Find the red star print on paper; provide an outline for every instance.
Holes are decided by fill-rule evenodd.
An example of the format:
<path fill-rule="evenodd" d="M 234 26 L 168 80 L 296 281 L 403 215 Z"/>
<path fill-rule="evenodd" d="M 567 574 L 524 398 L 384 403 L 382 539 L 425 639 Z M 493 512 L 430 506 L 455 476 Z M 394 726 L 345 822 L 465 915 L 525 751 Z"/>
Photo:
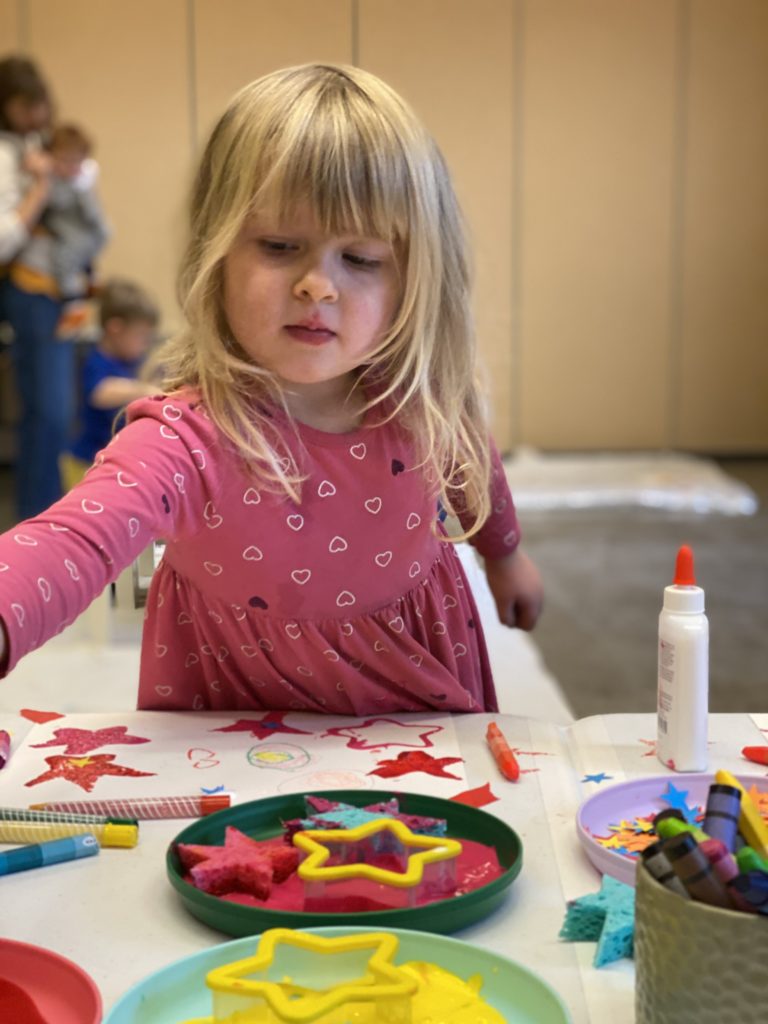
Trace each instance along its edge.
<path fill-rule="evenodd" d="M 71 755 L 78 755 L 85 754 L 102 746 L 116 744 L 137 744 L 150 742 L 148 738 L 129 735 L 125 726 L 114 726 L 108 728 L 92 730 L 69 728 L 56 729 L 53 734 L 54 738 L 45 743 L 30 745 L 34 748 L 42 748 L 58 746 L 65 746 L 64 754 Z"/>
<path fill-rule="evenodd" d="M 24 784 L 28 787 L 58 778 L 67 779 L 88 792 L 92 791 L 97 781 L 103 776 L 145 777 L 155 775 L 155 772 L 144 772 L 125 766 L 112 763 L 116 755 L 110 753 L 77 758 L 60 755 L 54 755 L 44 758 L 50 770 Z"/>
<path fill-rule="evenodd" d="M 400 752 L 396 758 L 377 762 L 378 767 L 367 774 L 372 775 L 377 775 L 384 778 L 397 777 L 414 772 L 421 772 L 438 777 L 459 780 L 461 778 L 446 771 L 446 766 L 452 764 L 463 761 L 462 757 L 448 757 L 436 758 L 421 750 Z"/>
<path fill-rule="evenodd" d="M 260 719 L 240 719 L 228 726 L 210 730 L 220 732 L 247 732 L 258 739 L 263 739 L 273 735 L 277 732 L 306 735 L 313 735 L 309 731 L 297 729 L 284 724 L 285 712 L 268 712 Z"/>
<path fill-rule="evenodd" d="M 443 731 L 443 726 L 427 725 L 423 723 L 412 723 L 402 722 L 389 718 L 383 717 L 368 719 L 358 724 L 341 727 L 332 727 L 324 732 L 323 737 L 336 736 L 349 739 L 346 745 L 349 749 L 368 750 L 377 750 L 395 746 L 422 749 L 434 746 L 430 737 L 435 734 Z M 391 726 L 391 742 L 382 741 L 372 743 L 356 734 L 364 729 L 382 725 Z M 399 739 L 398 732 L 405 737 L 418 739 L 421 743 L 404 742 Z M 417 731 L 414 737 L 403 730 Z"/>

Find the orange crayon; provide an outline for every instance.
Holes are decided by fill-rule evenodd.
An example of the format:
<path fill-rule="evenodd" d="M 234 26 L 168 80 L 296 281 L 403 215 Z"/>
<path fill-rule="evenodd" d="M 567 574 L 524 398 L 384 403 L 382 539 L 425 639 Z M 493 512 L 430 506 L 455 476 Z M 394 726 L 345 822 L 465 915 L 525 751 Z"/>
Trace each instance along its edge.
<path fill-rule="evenodd" d="M 502 774 L 510 781 L 518 781 L 520 773 L 519 766 L 512 751 L 496 723 L 490 723 L 487 728 L 486 738 L 494 758 Z"/>

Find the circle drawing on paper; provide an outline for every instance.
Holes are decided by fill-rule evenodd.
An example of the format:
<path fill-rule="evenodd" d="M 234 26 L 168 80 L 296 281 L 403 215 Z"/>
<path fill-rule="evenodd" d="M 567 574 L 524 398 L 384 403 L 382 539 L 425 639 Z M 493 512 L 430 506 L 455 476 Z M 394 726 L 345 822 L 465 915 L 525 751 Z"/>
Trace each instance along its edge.
<path fill-rule="evenodd" d="M 307 751 L 300 747 L 286 743 L 273 743 L 254 746 L 247 751 L 247 760 L 252 766 L 260 768 L 269 768 L 284 771 L 296 771 L 306 767 L 311 761 L 311 757 Z"/>

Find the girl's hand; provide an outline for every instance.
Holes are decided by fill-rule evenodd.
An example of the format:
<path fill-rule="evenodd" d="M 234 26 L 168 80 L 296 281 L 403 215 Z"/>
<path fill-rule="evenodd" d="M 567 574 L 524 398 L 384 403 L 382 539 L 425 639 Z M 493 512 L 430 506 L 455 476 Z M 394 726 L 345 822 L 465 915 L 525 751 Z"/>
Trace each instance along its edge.
<path fill-rule="evenodd" d="M 515 552 L 504 558 L 497 560 L 486 559 L 485 568 L 488 584 L 495 601 L 500 621 L 511 628 L 516 627 L 527 631 L 533 629 L 541 613 L 543 602 L 543 587 L 541 577 L 534 563 L 519 547 Z"/>

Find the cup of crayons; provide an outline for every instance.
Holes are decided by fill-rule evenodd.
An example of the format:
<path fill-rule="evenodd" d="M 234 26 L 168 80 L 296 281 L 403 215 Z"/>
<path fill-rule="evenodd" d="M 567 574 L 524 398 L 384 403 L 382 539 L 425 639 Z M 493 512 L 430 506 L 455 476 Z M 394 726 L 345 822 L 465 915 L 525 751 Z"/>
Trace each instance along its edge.
<path fill-rule="evenodd" d="M 659 839 L 643 851 L 637 870 L 635 942 L 636 984 L 636 1024 L 719 1024 L 728 1019 L 744 1024 L 764 1024 L 768 1015 L 768 827 L 753 800 L 733 775 L 719 770 L 709 790 L 702 824 L 690 823 L 681 812 L 672 808 L 657 815 L 652 826 Z"/>

